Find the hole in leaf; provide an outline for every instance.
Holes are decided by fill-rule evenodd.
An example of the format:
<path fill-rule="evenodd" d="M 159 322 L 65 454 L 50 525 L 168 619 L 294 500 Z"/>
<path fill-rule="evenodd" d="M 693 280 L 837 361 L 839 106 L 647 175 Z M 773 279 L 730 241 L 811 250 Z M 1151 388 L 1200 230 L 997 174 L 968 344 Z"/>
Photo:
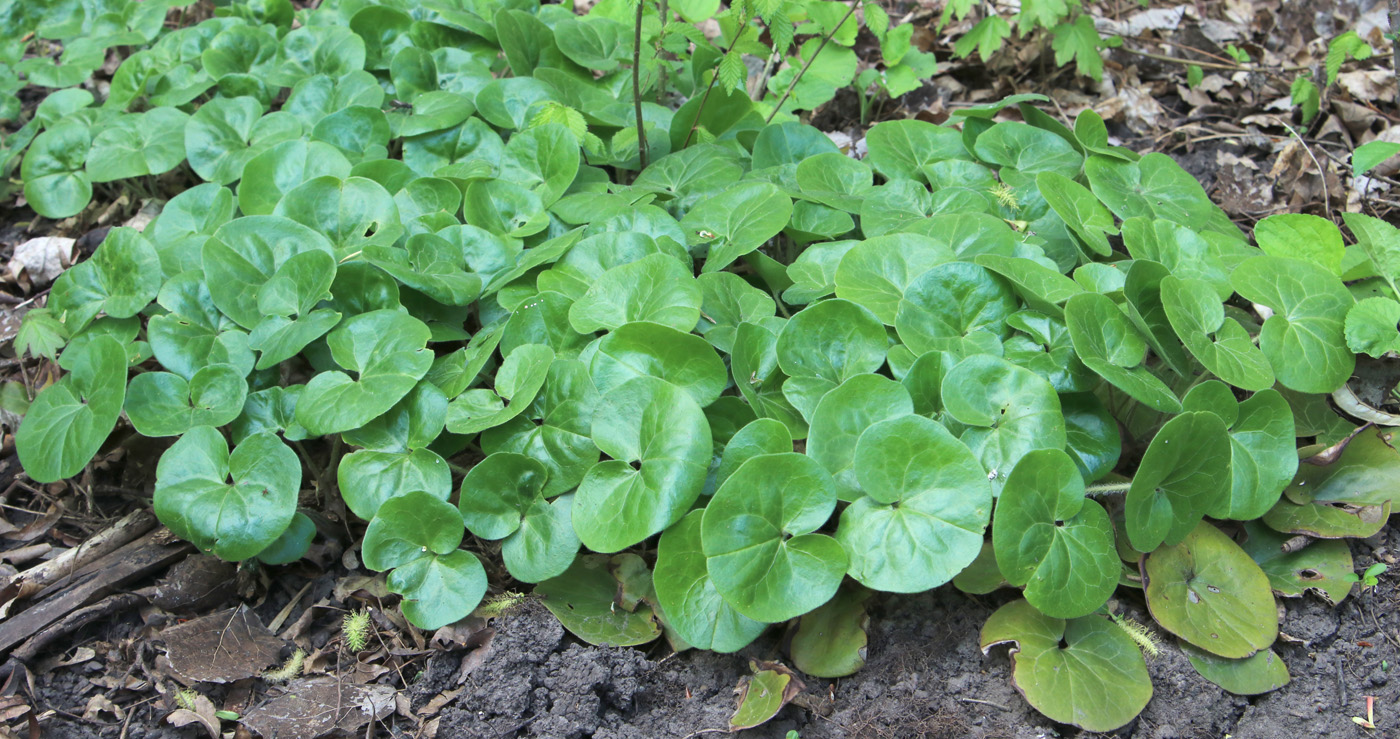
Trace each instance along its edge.
<path fill-rule="evenodd" d="M 1320 580 L 1324 577 L 1317 571 L 1310 568 L 1305 568 L 1298 571 L 1299 578 L 1305 580 Z"/>

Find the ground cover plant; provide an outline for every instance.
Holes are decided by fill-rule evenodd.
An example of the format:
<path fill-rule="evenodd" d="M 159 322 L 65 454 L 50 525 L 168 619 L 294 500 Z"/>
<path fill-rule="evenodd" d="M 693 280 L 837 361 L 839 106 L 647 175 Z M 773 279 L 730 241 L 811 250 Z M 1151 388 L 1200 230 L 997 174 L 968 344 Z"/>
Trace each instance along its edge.
<path fill-rule="evenodd" d="M 32 402 L 15 440 L 27 474 L 40 483 L 79 474 L 120 424 L 171 443 L 158 462 L 154 509 L 171 531 L 223 559 L 281 565 L 303 556 L 335 495 L 364 527 L 362 562 L 383 572 L 411 622 L 432 629 L 470 615 L 490 589 L 529 583 L 566 628 L 589 642 L 740 650 L 771 625 L 798 619 L 789 656 L 807 675 L 847 675 L 861 666 L 863 601 L 871 591 L 919 592 L 951 583 L 971 593 L 1023 589 L 986 622 L 982 646 L 1014 643 L 1016 686 L 1050 719 L 1101 732 L 1127 724 L 1152 696 L 1141 649 L 1158 649 L 1148 630 L 1107 607 L 1115 593 L 1144 599 L 1157 626 L 1180 639 L 1200 674 L 1236 693 L 1256 694 L 1284 684 L 1274 597 L 1313 590 L 1338 603 L 1356 579 L 1343 538 L 1373 535 L 1389 518 L 1400 461 L 1387 422 L 1376 388 L 1348 385 L 1358 362 L 1400 350 L 1400 233 L 1382 220 L 1348 213 L 1351 246 L 1334 223 L 1314 215 L 1274 215 L 1244 234 L 1171 158 L 1112 147 L 1104 122 L 1090 110 L 1068 127 L 1035 107 L 1037 95 L 961 110 L 947 126 L 906 119 L 875 124 L 859 160 L 795 118 L 855 79 L 853 6 L 835 3 L 735 6 L 599 2 L 587 16 L 529 2 L 325 3 L 297 14 L 285 0 L 240 3 L 201 23 L 168 29 L 145 14 L 180 5 L 110 1 L 10 16 L 64 48 L 56 64 L 26 59 L 12 70 L 55 90 L 7 144 L 32 208 L 55 219 L 80 212 L 104 182 L 154 189 L 185 168 L 202 183 L 176 194 L 147 230 L 113 229 L 92 259 L 65 272 L 19 330 L 18 348 L 55 359 L 66 374 Z M 780 709 L 792 673 L 765 667 L 734 725 L 759 723 Z M 131 47 L 103 101 L 79 87 L 111 47 Z M 881 78 L 890 95 L 932 60 L 886 53 Z M 863 23 L 884 44 L 901 32 L 890 26 L 867 4 Z M 688 24 L 714 16 L 722 34 L 712 42 Z M 750 78 L 742 55 L 768 57 L 772 69 Z"/>

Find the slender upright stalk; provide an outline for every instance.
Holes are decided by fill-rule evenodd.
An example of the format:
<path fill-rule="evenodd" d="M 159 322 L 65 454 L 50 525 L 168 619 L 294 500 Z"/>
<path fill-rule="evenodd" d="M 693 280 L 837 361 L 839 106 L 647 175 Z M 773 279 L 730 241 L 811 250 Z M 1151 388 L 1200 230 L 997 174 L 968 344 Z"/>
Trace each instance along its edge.
<path fill-rule="evenodd" d="M 669 13 L 668 0 L 659 0 L 659 12 L 662 31 L 658 34 L 654 52 L 658 60 L 671 60 L 675 56 L 668 53 L 663 53 L 662 42 L 665 35 L 665 29 L 669 22 Z M 660 63 L 658 67 L 660 76 L 656 94 L 656 101 L 660 106 L 665 104 L 664 94 L 668 81 L 668 69 L 666 63 Z"/>
<path fill-rule="evenodd" d="M 848 11 L 836 25 L 824 37 L 814 53 L 803 65 L 770 113 L 765 122 L 770 123 L 780 110 L 807 70 L 824 49 L 834 35 L 854 13 L 862 0 L 852 0 Z"/>
<path fill-rule="evenodd" d="M 643 119 L 640 77 L 641 71 L 641 51 L 643 15 L 645 0 L 636 0 L 637 6 L 635 19 L 634 38 L 633 75 L 634 107 L 638 139 L 640 169 L 645 170 L 648 164 L 648 144 Z"/>
<path fill-rule="evenodd" d="M 698 122 L 707 102 L 708 98 L 718 79 L 718 70 L 714 70 L 711 81 L 707 87 L 699 105 L 696 110 L 695 115 L 689 128 L 685 139 L 682 146 L 683 149 L 688 146 L 698 125 Z"/>

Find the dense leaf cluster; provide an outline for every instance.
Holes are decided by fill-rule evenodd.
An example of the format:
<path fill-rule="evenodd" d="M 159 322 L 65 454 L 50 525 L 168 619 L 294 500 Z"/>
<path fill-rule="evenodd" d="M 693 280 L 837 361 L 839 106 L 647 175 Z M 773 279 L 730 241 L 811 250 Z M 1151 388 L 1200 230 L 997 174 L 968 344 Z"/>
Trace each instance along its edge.
<path fill-rule="evenodd" d="M 1374 534 L 1389 513 L 1400 463 L 1387 433 L 1353 431 L 1325 405 L 1351 378 L 1358 351 L 1376 356 L 1400 348 L 1400 231 L 1362 215 L 1347 218 L 1361 244 L 1345 247 L 1336 225 L 1309 215 L 1272 216 L 1246 237 L 1170 157 L 1118 149 L 1092 111 L 1067 128 L 1032 106 L 1034 95 L 961 111 L 951 125 L 892 120 L 870 128 L 864 160 L 850 158 L 819 131 L 725 86 L 711 88 L 703 38 L 667 65 L 669 85 L 690 99 L 677 110 L 647 102 L 640 109 L 654 162 L 639 173 L 626 3 L 603 1 L 587 17 L 524 2 L 324 3 L 297 16 L 285 0 L 254 0 L 190 27 L 145 26 L 137 3 L 92 1 L 87 14 L 40 17 L 42 32 L 73 49 L 149 43 L 120 64 L 102 106 L 81 88 L 56 92 L 38 107 L 23 162 L 26 198 L 42 214 L 80 212 L 95 182 L 153 175 L 187 164 L 204 183 L 176 195 L 147 230 L 114 229 L 92 259 L 67 271 L 23 324 L 17 346 L 56 359 L 65 375 L 37 396 L 15 439 L 27 474 L 42 482 L 78 474 L 123 416 L 140 435 L 176 439 L 158 462 L 155 511 L 176 534 L 225 559 L 284 563 L 300 557 L 316 534 L 316 507 L 294 445 L 325 438 L 344 505 L 368 524 L 361 551 L 420 627 L 440 627 L 472 612 L 488 588 L 481 547 L 461 548 L 470 531 L 582 638 L 619 645 L 658 639 L 723 651 L 742 649 L 770 624 L 801 617 L 793 659 L 812 674 L 841 675 L 859 667 L 858 647 L 805 634 L 855 633 L 865 589 L 916 593 L 953 581 L 966 590 L 1025 589 L 987 623 L 982 643 L 1017 642 L 1016 679 L 1031 702 L 1054 719 L 1102 731 L 1129 721 L 1152 694 L 1133 632 L 1097 615 L 1118 587 L 1141 588 L 1157 624 L 1192 645 L 1201 672 L 1241 688 L 1276 683 L 1274 592 L 1345 597 L 1346 547 L 1279 551 L 1284 534 L 1337 538 Z M 1330 464 L 1299 465 L 1299 438 L 1331 445 Z M 1241 543 L 1214 522 L 1245 521 Z"/>

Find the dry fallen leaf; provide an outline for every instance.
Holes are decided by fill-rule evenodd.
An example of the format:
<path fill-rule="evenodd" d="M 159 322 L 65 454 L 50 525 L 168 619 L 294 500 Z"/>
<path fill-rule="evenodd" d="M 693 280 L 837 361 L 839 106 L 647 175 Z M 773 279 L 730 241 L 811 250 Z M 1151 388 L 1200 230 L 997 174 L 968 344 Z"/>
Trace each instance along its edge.
<path fill-rule="evenodd" d="M 165 720 L 173 726 L 180 727 L 196 724 L 201 725 L 212 739 L 220 739 L 220 721 L 215 714 L 216 709 L 211 701 L 201 694 L 196 694 L 192 699 L 194 710 L 180 708 L 167 715 Z"/>
<path fill-rule="evenodd" d="M 311 739 L 336 731 L 355 732 L 371 720 L 383 718 L 394 712 L 396 690 L 386 685 L 362 685 L 327 677 L 294 680 L 287 685 L 285 692 L 255 707 L 242 717 L 241 722 L 264 737 L 300 737 Z"/>
<path fill-rule="evenodd" d="M 8 266 L 9 279 L 19 284 L 26 292 L 48 285 L 73 264 L 77 256 L 74 238 L 47 236 L 29 240 L 16 246 Z"/>
<path fill-rule="evenodd" d="M 252 611 L 241 605 L 236 609 L 223 610 L 167 629 L 160 635 L 167 645 L 167 655 L 171 668 L 190 681 L 223 683 L 258 675 L 266 668 L 278 662 L 284 642 L 269 632 Z"/>

